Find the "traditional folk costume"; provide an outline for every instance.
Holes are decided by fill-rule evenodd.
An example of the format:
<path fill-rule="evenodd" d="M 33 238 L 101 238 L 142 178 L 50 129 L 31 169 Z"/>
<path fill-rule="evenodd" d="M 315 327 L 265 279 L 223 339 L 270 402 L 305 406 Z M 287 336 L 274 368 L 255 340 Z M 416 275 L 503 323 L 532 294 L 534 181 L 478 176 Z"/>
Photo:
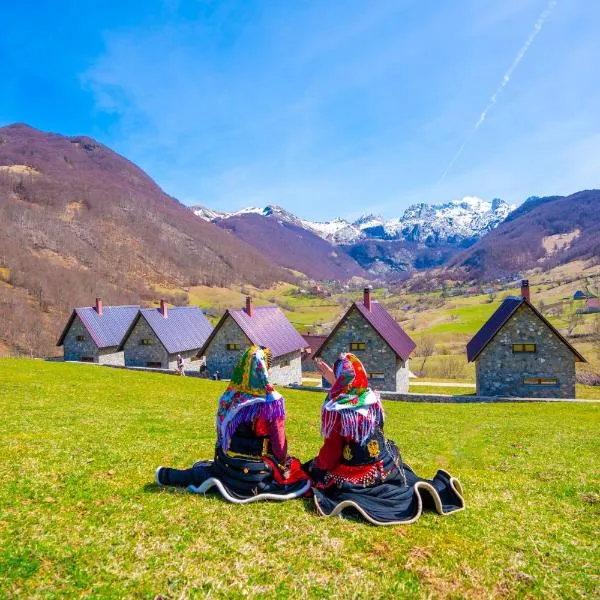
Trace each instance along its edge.
<path fill-rule="evenodd" d="M 284 399 L 268 381 L 268 350 L 253 345 L 246 351 L 233 371 L 230 384 L 219 400 L 216 419 L 217 438 L 214 461 L 199 461 L 190 469 L 182 470 L 160 467 L 156 473 L 157 484 L 184 487 L 195 493 L 204 493 L 214 487 L 230 502 L 245 503 L 263 499 L 286 500 L 304 495 L 310 488 L 310 479 L 303 471 L 298 460 L 288 456 L 285 432 L 285 414 Z"/>
<path fill-rule="evenodd" d="M 366 519 L 375 525 L 404 524 L 416 521 L 426 507 L 444 515 L 464 508 L 461 485 L 458 480 L 440 469 L 432 480 L 420 479 L 402 460 L 396 444 L 384 437 L 384 411 L 378 395 L 370 389 L 364 367 L 357 357 L 349 353 L 341 356 L 334 368 L 335 380 L 322 407 L 321 430 L 324 442 L 319 454 L 311 463 L 309 469 L 314 481 L 313 491 L 316 510 L 322 516 L 337 515 L 347 508 L 356 510 Z"/>

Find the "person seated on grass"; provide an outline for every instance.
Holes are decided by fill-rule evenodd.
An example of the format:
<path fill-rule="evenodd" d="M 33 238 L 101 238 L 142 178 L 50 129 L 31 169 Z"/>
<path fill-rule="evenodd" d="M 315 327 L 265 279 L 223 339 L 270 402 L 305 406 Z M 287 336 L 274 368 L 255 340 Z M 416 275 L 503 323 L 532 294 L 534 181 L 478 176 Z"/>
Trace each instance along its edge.
<path fill-rule="evenodd" d="M 304 466 L 312 478 L 315 509 L 321 517 L 340 514 L 345 508 L 357 512 L 373 524 L 380 525 L 409 523 L 418 519 L 424 508 L 431 508 L 444 515 L 464 508 L 461 485 L 458 480 L 440 469 L 432 480 L 420 479 L 402 460 L 396 444 L 384 436 L 384 410 L 377 393 L 370 389 L 364 367 L 359 359 L 351 353 L 343 353 L 332 368 L 320 359 L 315 361 L 324 378 L 332 385 L 323 404 L 321 414 L 321 432 L 324 442 L 318 456 Z"/>
<path fill-rule="evenodd" d="M 262 499 L 285 500 L 302 496 L 311 489 L 310 478 L 304 473 L 298 460 L 288 455 L 285 428 L 285 414 L 284 399 L 269 382 L 268 370 L 270 353 L 268 349 L 251 345 L 234 368 L 229 386 L 219 400 L 216 419 L 217 438 L 214 461 L 198 461 L 192 468 L 181 470 L 164 467 L 157 468 L 155 476 L 157 485 L 184 487 L 195 493 L 203 493 L 215 486 L 227 501 L 244 503 Z"/>

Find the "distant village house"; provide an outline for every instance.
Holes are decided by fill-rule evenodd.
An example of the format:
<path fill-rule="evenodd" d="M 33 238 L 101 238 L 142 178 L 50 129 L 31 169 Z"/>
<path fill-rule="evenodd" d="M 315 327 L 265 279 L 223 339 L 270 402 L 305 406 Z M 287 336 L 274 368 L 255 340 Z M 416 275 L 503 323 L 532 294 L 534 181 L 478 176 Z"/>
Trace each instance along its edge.
<path fill-rule="evenodd" d="M 314 354 L 332 365 L 342 352 L 352 352 L 361 360 L 367 372 L 371 387 L 380 390 L 407 392 L 409 385 L 409 357 L 417 345 L 380 303 L 371 299 L 371 292 L 369 288 L 364 288 L 363 302 L 354 302 Z"/>
<path fill-rule="evenodd" d="M 139 311 L 139 305 L 103 306 L 102 298 L 96 298 L 95 307 L 80 307 L 73 310 L 56 346 L 63 346 L 64 360 L 116 365 L 124 365 L 124 353 L 119 347 L 128 329 Z"/>
<path fill-rule="evenodd" d="M 523 279 L 521 287 L 521 297 L 507 297 L 467 345 L 467 360 L 476 363 L 477 395 L 484 396 L 575 398 L 575 362 L 586 362 L 581 355 L 549 322 L 530 302 L 530 293 L 528 281 Z"/>
<path fill-rule="evenodd" d="M 269 372 L 271 383 L 281 385 L 300 384 L 302 379 L 301 352 L 306 346 L 306 342 L 289 321 L 278 306 L 254 306 L 251 298 L 247 296 L 245 309 L 228 309 L 214 329 L 199 353 L 206 356 L 206 365 L 209 377 L 213 377 L 217 372 L 221 378 L 229 379 L 236 364 L 246 349 L 252 344 L 269 348 L 271 352 L 272 362 Z"/>
<path fill-rule="evenodd" d="M 125 366 L 177 370 L 177 355 L 180 354 L 183 359 L 185 370 L 198 370 L 201 363 L 197 356 L 200 349 L 207 340 L 213 329 L 209 321 L 199 308 L 194 306 L 178 307 L 168 307 L 165 301 L 161 299 L 160 308 L 140 309 L 127 330 L 119 349 L 124 351 Z"/>

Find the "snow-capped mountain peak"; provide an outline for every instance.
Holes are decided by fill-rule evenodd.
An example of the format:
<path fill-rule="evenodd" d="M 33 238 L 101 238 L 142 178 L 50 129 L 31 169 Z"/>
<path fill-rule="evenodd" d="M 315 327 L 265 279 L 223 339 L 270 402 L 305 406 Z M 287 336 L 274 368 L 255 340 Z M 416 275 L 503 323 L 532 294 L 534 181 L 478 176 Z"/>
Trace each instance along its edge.
<path fill-rule="evenodd" d="M 301 219 L 279 205 L 269 205 L 263 208 L 249 207 L 230 213 L 215 211 L 199 206 L 191 208 L 199 217 L 212 221 L 250 214 L 256 214 L 269 218 L 276 218 L 279 222 L 292 224 L 309 230 L 333 244 L 348 245 L 364 239 L 395 240 L 402 240 L 430 245 L 451 244 L 474 239 L 496 227 L 515 208 L 499 198 L 490 201 L 474 196 L 465 196 L 464 198 L 437 205 L 422 203 L 413 204 L 406 209 L 401 217 L 397 217 L 386 220 L 380 215 L 366 214 L 352 222 L 342 218 L 337 218 L 331 221 L 321 222 Z"/>

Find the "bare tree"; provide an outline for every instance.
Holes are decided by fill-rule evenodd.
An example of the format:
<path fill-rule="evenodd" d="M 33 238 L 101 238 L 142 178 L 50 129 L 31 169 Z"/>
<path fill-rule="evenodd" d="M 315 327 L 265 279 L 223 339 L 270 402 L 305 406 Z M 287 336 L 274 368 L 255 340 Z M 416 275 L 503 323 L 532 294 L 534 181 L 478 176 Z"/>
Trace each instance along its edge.
<path fill-rule="evenodd" d="M 599 358 L 600 358 L 600 314 L 596 314 L 592 327 L 592 340 L 594 348 Z"/>
<path fill-rule="evenodd" d="M 427 359 L 435 353 L 436 348 L 435 343 L 431 337 L 427 336 L 423 336 L 419 341 L 416 348 L 415 352 L 415 356 L 422 358 L 422 362 L 420 367 L 417 372 L 419 377 L 423 377 L 425 373 L 425 366 Z"/>
<path fill-rule="evenodd" d="M 582 316 L 577 310 L 574 304 L 572 303 L 568 305 L 563 314 L 564 319 L 567 324 L 567 333 L 571 337 L 577 328 L 582 322 Z"/>

